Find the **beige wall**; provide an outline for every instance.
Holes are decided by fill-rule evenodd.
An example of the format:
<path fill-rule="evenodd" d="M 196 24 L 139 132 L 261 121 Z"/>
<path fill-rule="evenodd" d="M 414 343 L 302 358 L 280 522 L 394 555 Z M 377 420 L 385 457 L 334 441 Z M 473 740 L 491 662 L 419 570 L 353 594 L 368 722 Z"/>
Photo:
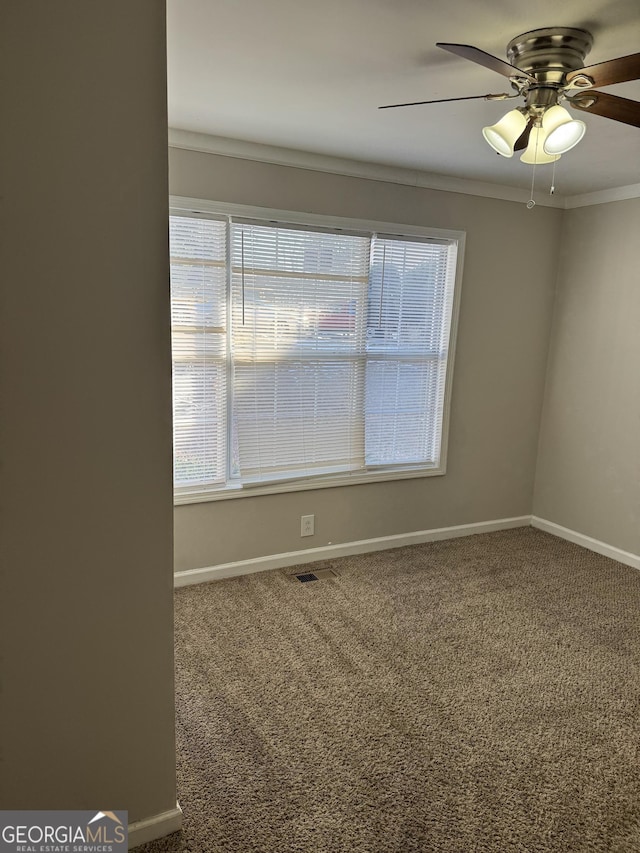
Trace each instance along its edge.
<path fill-rule="evenodd" d="M 2 272 L 0 317 L 1 589 L 0 807 L 13 809 L 126 808 L 132 822 L 175 807 L 172 646 L 172 545 L 170 348 L 168 322 L 165 9 L 159 0 L 93 2 L 4 0 L 1 13 L 2 143 Z"/>
<path fill-rule="evenodd" d="M 170 151 L 170 189 L 173 194 L 289 210 L 465 230 L 467 237 L 451 413 L 447 476 L 221 501 L 175 508 L 176 571 L 323 545 L 531 513 L 534 472 L 556 269 L 561 210 L 539 207 L 530 212 L 523 203 L 499 201 L 174 149 Z M 316 514 L 316 536 L 300 539 L 300 514 Z"/>
<path fill-rule="evenodd" d="M 640 234 L 640 198 L 565 211 L 557 298 L 550 351 L 533 513 L 538 516 L 633 553 L 640 554 L 640 276 L 638 264 L 638 242 Z"/>

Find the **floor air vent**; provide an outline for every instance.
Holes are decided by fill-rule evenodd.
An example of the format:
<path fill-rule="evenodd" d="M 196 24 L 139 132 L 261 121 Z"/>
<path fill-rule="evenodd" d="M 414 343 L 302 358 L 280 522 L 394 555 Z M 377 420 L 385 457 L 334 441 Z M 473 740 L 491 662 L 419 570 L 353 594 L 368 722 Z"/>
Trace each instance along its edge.
<path fill-rule="evenodd" d="M 338 577 L 338 573 L 331 569 L 320 569 L 313 572 L 287 574 L 289 580 L 304 583 L 321 580 L 331 580 Z"/>

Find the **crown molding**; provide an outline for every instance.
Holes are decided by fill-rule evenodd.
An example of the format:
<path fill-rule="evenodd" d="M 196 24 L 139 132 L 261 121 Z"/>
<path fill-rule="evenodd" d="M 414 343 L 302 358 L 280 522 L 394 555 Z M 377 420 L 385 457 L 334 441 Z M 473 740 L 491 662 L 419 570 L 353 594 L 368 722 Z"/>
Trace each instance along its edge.
<path fill-rule="evenodd" d="M 169 147 L 310 170 L 429 189 L 522 203 L 528 193 L 524 189 L 409 169 L 342 158 L 303 151 L 170 128 L 169 133 Z M 554 196 L 537 200 L 537 206 L 564 208 L 564 199 Z"/>
<path fill-rule="evenodd" d="M 442 191 L 522 203 L 527 193 L 523 189 L 416 170 L 349 159 L 201 133 L 169 128 L 169 147 L 328 173 Z M 595 192 L 568 196 L 544 196 L 535 200 L 538 206 L 568 209 L 612 202 L 640 197 L 640 183 Z"/>
<path fill-rule="evenodd" d="M 640 197 L 640 183 L 636 184 L 619 187 L 578 195 L 572 196 L 565 198 L 564 208 L 571 209 L 586 206 L 595 205 L 624 200 Z"/>

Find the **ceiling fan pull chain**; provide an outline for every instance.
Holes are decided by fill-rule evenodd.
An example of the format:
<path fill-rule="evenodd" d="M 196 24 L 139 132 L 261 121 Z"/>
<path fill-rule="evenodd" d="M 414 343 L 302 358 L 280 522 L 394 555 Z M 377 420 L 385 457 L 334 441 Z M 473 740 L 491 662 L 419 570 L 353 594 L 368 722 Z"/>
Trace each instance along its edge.
<path fill-rule="evenodd" d="M 555 172 L 557 159 L 553 161 L 552 174 L 552 178 L 550 190 L 550 195 L 553 195 L 555 191 Z"/>
<path fill-rule="evenodd" d="M 532 209 L 536 203 L 533 197 L 534 192 L 535 180 L 535 175 L 537 158 L 538 136 L 536 136 L 536 146 L 535 150 L 534 161 L 532 171 L 532 177 L 530 197 L 526 205 L 528 209 Z"/>

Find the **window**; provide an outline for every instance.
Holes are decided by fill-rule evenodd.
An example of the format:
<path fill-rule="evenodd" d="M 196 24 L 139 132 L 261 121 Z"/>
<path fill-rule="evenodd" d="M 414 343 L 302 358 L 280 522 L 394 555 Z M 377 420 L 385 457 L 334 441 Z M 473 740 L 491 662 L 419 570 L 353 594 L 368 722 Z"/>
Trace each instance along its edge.
<path fill-rule="evenodd" d="M 443 473 L 446 436 L 443 431 L 451 369 L 451 340 L 457 259 L 463 235 L 387 226 L 378 230 L 342 220 L 330 227 L 324 218 L 281 215 L 250 218 L 213 205 L 203 213 L 176 207 L 170 220 L 174 412 L 174 472 L 176 499 L 181 502 L 252 493 Z"/>

